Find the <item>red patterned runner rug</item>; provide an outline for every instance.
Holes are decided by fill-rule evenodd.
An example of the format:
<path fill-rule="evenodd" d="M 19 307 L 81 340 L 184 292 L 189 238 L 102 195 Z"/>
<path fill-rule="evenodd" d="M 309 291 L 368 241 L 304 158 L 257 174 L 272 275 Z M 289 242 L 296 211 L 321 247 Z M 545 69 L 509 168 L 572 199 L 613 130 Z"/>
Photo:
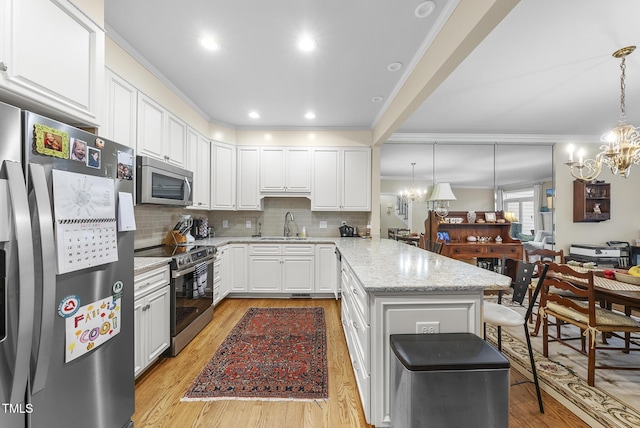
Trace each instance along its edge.
<path fill-rule="evenodd" d="M 323 308 L 309 307 L 305 308 L 250 308 L 225 339 L 213 357 L 192 384 L 181 401 L 236 400 L 299 400 L 308 401 L 328 398 L 328 374 L 326 352 L 326 326 Z"/>

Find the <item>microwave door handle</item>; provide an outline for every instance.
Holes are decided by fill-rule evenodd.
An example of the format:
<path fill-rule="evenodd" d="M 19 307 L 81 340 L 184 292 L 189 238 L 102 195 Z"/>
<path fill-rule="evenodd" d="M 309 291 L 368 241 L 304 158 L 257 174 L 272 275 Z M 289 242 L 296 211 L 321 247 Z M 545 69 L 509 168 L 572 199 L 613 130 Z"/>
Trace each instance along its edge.
<path fill-rule="evenodd" d="M 18 257 L 19 305 L 18 309 L 17 336 L 15 363 L 12 371 L 13 377 L 9 402 L 18 403 L 23 401 L 27 385 L 33 334 L 33 316 L 34 312 L 35 284 L 33 244 L 30 220 L 30 214 L 25 183 L 21 163 L 5 161 L 8 182 L 9 194 L 15 233 Z"/>
<path fill-rule="evenodd" d="M 54 243 L 53 219 L 45 171 L 42 165 L 30 164 L 30 172 L 35 200 L 34 208 L 36 213 L 40 231 L 40 246 L 42 265 L 42 290 L 39 290 L 42 296 L 42 309 L 41 324 L 39 328 L 40 334 L 38 340 L 37 355 L 34 359 L 35 367 L 32 380 L 31 391 L 35 393 L 43 389 L 45 385 L 48 371 L 53 340 L 53 327 L 55 318 L 56 269 L 55 258 L 56 251 Z"/>
<path fill-rule="evenodd" d="M 186 186 L 187 192 L 185 192 L 184 199 L 183 201 L 186 203 L 188 202 L 191 196 L 191 185 L 190 185 L 187 177 L 184 177 L 184 181 Z"/>

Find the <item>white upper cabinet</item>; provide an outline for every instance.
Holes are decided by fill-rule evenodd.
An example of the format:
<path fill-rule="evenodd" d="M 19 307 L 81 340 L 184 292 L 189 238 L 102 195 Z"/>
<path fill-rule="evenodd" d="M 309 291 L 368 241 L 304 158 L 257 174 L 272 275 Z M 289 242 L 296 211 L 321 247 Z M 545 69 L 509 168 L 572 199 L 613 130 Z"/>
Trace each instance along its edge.
<path fill-rule="evenodd" d="M 211 181 L 210 170 L 211 172 L 210 164 L 211 160 L 210 143 L 208 139 L 193 129 L 189 127 L 187 129 L 187 140 L 188 160 L 187 169 L 191 170 L 194 174 L 193 193 L 193 208 L 208 210 L 210 207 L 210 185 Z"/>
<path fill-rule="evenodd" d="M 368 148 L 363 149 L 359 148 L 346 148 L 342 150 L 341 178 L 342 202 L 341 210 L 346 211 L 367 211 L 371 210 L 371 150 Z"/>
<path fill-rule="evenodd" d="M 136 147 L 136 131 L 137 127 L 136 120 L 137 97 L 138 92 L 136 88 L 109 70 L 107 68 L 106 73 L 106 105 L 104 129 L 101 129 L 101 135 L 118 143 L 134 148 Z"/>
<path fill-rule="evenodd" d="M 99 127 L 104 103 L 103 99 L 105 43 L 104 31 L 68 0 L 0 0 L 0 91 L 22 99 L 28 104 L 49 109 L 58 116 L 64 115 L 68 122 Z"/>
<path fill-rule="evenodd" d="M 236 147 L 231 145 L 214 141 L 211 146 L 211 210 L 235 210 L 236 204 Z"/>
<path fill-rule="evenodd" d="M 137 138 L 137 154 L 152 157 L 177 166 L 185 168 L 187 163 L 186 123 L 169 112 L 161 105 L 139 91 L 138 95 Z"/>
<path fill-rule="evenodd" d="M 313 153 L 313 161 L 312 184 L 311 207 L 312 211 L 369 211 L 371 207 L 371 150 L 367 148 L 314 148 Z"/>
<path fill-rule="evenodd" d="M 141 93 L 138 94 L 137 147 L 136 154 L 141 155 L 148 156 L 165 161 L 165 150 L 164 152 L 165 143 L 166 110 L 152 99 Z"/>
<path fill-rule="evenodd" d="M 260 189 L 262 193 L 309 193 L 311 190 L 311 177 L 310 173 L 311 157 L 311 149 L 303 147 L 292 147 L 288 148 L 276 147 L 263 147 L 260 153 L 260 165 L 261 169 L 260 182 Z"/>
<path fill-rule="evenodd" d="M 256 147 L 249 147 L 239 146 L 237 149 L 237 210 L 262 210 L 262 206 L 260 194 L 260 150 Z"/>
<path fill-rule="evenodd" d="M 170 113 L 167 113 L 167 128 L 166 132 L 167 138 L 165 145 L 165 162 L 181 167 L 186 167 L 187 152 L 186 135 L 187 126 L 186 123 Z"/>

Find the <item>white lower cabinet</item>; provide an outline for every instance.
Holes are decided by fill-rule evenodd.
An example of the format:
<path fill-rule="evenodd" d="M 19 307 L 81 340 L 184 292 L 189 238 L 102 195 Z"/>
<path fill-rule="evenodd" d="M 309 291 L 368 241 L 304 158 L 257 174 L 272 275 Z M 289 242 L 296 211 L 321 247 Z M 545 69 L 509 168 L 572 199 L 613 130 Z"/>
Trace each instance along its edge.
<path fill-rule="evenodd" d="M 169 264 L 134 277 L 134 325 L 135 333 L 134 338 L 135 356 L 134 373 L 136 377 L 140 374 L 160 356 L 170 345 L 170 282 Z"/>
<path fill-rule="evenodd" d="M 315 247 L 315 291 L 319 293 L 333 293 L 336 299 L 338 298 L 338 287 L 337 274 L 339 268 L 335 252 L 335 245 L 331 244 L 317 244 Z"/>
<path fill-rule="evenodd" d="M 251 244 L 249 252 L 249 291 L 257 293 L 276 293 L 280 292 L 303 293 L 310 293 L 314 291 L 314 272 L 315 268 L 314 244 Z"/>
<path fill-rule="evenodd" d="M 230 244 L 229 247 L 226 259 L 228 263 L 228 273 L 229 271 L 227 294 L 230 292 L 248 292 L 249 288 L 248 281 L 248 244 Z"/>
<path fill-rule="evenodd" d="M 367 293 L 344 257 L 341 266 L 342 310 L 342 323 L 359 394 L 367 422 L 377 427 L 393 426 L 390 417 L 390 362 L 394 357 L 389 344 L 389 335 L 394 334 L 418 334 L 418 324 L 423 322 L 438 323 L 438 328 L 440 333 L 463 332 L 470 332 L 480 335 L 482 290 L 463 293 L 444 292 L 398 293 Z"/>

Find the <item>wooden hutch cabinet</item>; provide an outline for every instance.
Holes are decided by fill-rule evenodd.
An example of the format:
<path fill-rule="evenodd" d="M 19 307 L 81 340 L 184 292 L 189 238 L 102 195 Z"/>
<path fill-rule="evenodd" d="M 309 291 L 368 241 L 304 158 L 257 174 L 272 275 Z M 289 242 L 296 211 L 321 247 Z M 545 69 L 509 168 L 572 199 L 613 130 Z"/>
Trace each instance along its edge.
<path fill-rule="evenodd" d="M 596 222 L 605 221 L 610 219 L 610 203 L 611 191 L 609 183 L 599 182 L 587 182 L 579 180 L 575 180 L 573 190 L 573 222 Z"/>
<path fill-rule="evenodd" d="M 434 211 L 429 211 L 429 216 L 425 222 L 426 234 L 430 240 L 443 242 L 443 249 L 441 254 L 456 259 L 467 259 L 478 258 L 494 259 L 501 258 L 503 254 L 508 257 L 520 260 L 523 256 L 523 248 L 520 240 L 512 238 L 510 234 L 511 223 L 504 220 L 504 211 L 499 211 L 495 213 L 496 220 L 491 222 L 486 221 L 486 212 L 476 211 L 476 222 L 472 223 L 467 222 L 467 211 L 451 211 L 442 223 Z M 475 242 L 466 240 L 470 236 L 477 237 Z M 495 242 L 498 236 L 502 238 L 502 242 Z M 487 238 L 486 242 L 481 242 L 480 238 Z"/>

